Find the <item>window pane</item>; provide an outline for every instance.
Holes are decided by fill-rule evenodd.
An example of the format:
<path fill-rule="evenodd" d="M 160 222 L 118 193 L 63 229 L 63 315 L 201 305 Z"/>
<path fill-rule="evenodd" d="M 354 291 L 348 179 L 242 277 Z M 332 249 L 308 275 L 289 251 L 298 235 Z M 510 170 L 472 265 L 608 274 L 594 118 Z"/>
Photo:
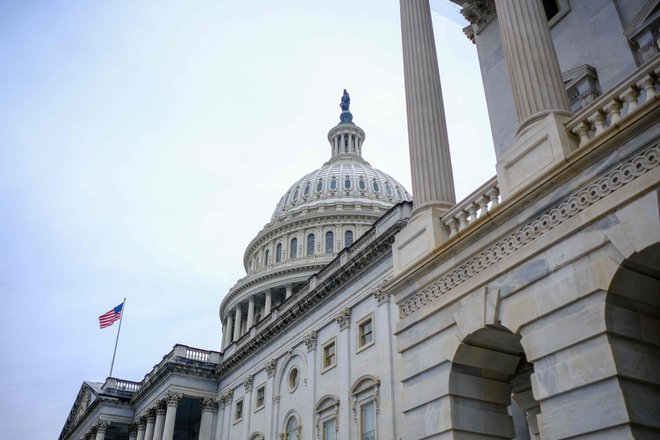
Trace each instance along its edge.
<path fill-rule="evenodd" d="M 316 186 L 316 192 L 321 192 L 323 188 L 323 181 L 321 180 L 319 180 Z"/>
<path fill-rule="evenodd" d="M 291 417 L 288 422 L 286 428 L 287 440 L 297 440 L 298 438 L 297 434 L 298 432 L 298 422 L 296 418 L 297 417 Z"/>
<path fill-rule="evenodd" d="M 307 236 L 307 256 L 311 256 L 314 255 L 315 238 L 313 233 Z"/>
<path fill-rule="evenodd" d="M 374 402 L 370 402 L 361 406 L 361 439 L 366 440 L 375 440 L 375 413 Z"/>
<path fill-rule="evenodd" d="M 332 419 L 323 423 L 323 440 L 335 440 L 335 421 L 336 420 Z"/>
<path fill-rule="evenodd" d="M 282 257 L 282 247 L 281 243 L 279 243 L 276 248 L 276 262 L 280 262 Z"/>
<path fill-rule="evenodd" d="M 345 246 L 348 247 L 352 245 L 353 241 L 353 232 L 349 230 L 345 232 Z"/>
<path fill-rule="evenodd" d="M 333 178 L 330 183 L 330 188 L 331 190 L 335 190 L 337 187 L 337 180 Z"/>
<path fill-rule="evenodd" d="M 334 248 L 333 244 L 334 240 L 334 235 L 332 231 L 328 231 L 326 234 L 325 252 L 328 253 L 332 253 L 334 252 Z"/>
<path fill-rule="evenodd" d="M 291 244 L 290 253 L 291 258 L 297 258 L 297 240 L 298 239 L 294 238 L 291 240 Z"/>

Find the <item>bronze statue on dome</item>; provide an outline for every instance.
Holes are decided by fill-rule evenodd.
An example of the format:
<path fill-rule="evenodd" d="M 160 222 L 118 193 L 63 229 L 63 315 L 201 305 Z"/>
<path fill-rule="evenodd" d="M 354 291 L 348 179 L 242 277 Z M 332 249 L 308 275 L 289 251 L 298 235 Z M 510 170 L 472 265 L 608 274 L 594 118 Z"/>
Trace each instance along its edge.
<path fill-rule="evenodd" d="M 349 111 L 350 103 L 350 96 L 346 89 L 344 89 L 343 92 L 340 105 L 342 111 Z"/>

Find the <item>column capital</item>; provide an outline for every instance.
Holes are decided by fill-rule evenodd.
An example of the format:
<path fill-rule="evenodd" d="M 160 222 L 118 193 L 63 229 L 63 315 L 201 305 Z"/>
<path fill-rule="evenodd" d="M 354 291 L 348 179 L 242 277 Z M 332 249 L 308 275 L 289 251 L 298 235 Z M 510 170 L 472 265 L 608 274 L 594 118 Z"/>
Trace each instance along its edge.
<path fill-rule="evenodd" d="M 148 423 L 154 423 L 156 418 L 156 408 L 154 407 L 152 407 L 147 410 L 146 421 Z"/>
<path fill-rule="evenodd" d="M 99 420 L 95 423 L 94 428 L 96 431 L 97 432 L 106 432 L 109 425 L 109 422 L 105 420 Z"/>
<path fill-rule="evenodd" d="M 308 352 L 313 350 L 316 349 L 317 343 L 317 336 L 318 338 L 317 332 L 313 330 L 304 335 L 303 340 L 305 344 L 308 351 Z"/>
<path fill-rule="evenodd" d="M 167 405 L 168 406 L 172 406 L 176 407 L 179 403 L 183 396 L 182 393 L 170 392 L 169 391 L 166 399 Z"/>
<path fill-rule="evenodd" d="M 267 361 L 264 367 L 266 371 L 269 378 L 274 376 L 276 372 L 277 361 L 276 359 L 272 359 L 268 361 Z"/>
<path fill-rule="evenodd" d="M 249 375 L 244 378 L 243 383 L 244 387 L 246 392 L 250 392 L 253 388 L 254 381 L 254 377 L 253 375 Z"/>
<path fill-rule="evenodd" d="M 335 319 L 340 328 L 340 330 L 342 330 L 346 328 L 350 325 L 351 315 L 351 309 L 347 307 L 345 307 L 345 308 L 335 315 Z"/>
<path fill-rule="evenodd" d="M 129 435 L 137 435 L 138 429 L 138 424 L 136 423 L 130 423 L 128 429 Z"/>
<path fill-rule="evenodd" d="M 206 411 L 210 411 L 212 412 L 216 410 L 218 406 L 218 399 L 206 397 L 201 399 L 201 409 L 203 412 Z"/>
<path fill-rule="evenodd" d="M 145 416 L 141 416 L 137 419 L 136 423 L 137 429 L 140 430 L 144 430 L 146 426 L 147 421 Z"/>
<path fill-rule="evenodd" d="M 156 415 L 164 415 L 166 411 L 167 405 L 167 399 L 163 399 L 158 401 L 155 405 Z"/>

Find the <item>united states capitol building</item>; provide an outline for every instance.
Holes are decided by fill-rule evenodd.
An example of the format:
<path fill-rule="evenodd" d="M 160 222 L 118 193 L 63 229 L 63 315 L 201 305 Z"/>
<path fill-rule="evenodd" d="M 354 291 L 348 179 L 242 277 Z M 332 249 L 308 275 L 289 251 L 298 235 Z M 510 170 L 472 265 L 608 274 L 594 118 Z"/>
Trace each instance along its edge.
<path fill-rule="evenodd" d="M 62 430 L 60 440 L 394 439 L 656 439 L 660 437 L 660 52 L 659 44 L 660 6 L 659 0 L 456 0 L 470 24 L 464 31 L 478 50 L 497 160 L 497 174 L 464 199 L 456 202 L 436 52 L 428 0 L 400 0 L 407 113 L 413 197 L 396 179 L 367 163 L 369 143 L 350 110 L 350 96 L 344 91 L 338 123 L 328 131 L 329 160 L 284 190 L 270 220 L 248 245 L 243 257 L 246 273 L 221 301 L 222 345 L 217 351 L 177 345 L 140 381 L 111 377 L 102 382 L 84 381 Z"/>

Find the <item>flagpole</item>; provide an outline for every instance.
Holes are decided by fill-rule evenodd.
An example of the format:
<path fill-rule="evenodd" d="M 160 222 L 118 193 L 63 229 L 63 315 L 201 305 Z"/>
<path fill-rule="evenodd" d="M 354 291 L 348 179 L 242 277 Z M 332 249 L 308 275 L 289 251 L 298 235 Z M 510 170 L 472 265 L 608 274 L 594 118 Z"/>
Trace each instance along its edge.
<path fill-rule="evenodd" d="M 109 377 L 112 377 L 112 372 L 113 370 L 116 353 L 121 326 L 123 319 L 123 318 L 125 311 L 125 305 L 126 299 L 125 297 L 122 303 L 122 307 L 120 321 L 118 328 L 114 350 L 112 360 Z"/>

